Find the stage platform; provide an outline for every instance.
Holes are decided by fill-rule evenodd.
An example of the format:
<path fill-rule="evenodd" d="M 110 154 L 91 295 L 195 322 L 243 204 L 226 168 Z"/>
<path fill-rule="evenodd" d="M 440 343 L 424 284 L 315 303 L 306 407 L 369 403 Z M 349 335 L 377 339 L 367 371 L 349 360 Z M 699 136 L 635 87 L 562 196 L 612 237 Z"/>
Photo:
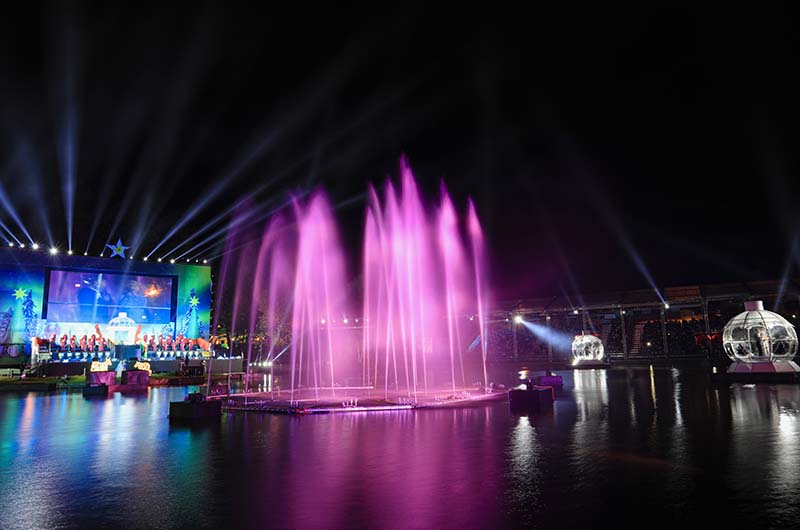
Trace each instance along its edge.
<path fill-rule="evenodd" d="M 771 383 L 794 384 L 800 383 L 800 367 L 794 361 L 777 361 L 773 362 L 748 363 L 738 362 L 730 364 L 726 370 L 712 369 L 711 379 L 715 384 L 726 383 Z"/>
<path fill-rule="evenodd" d="M 91 370 L 91 362 L 81 362 L 71 361 L 69 362 L 51 362 L 42 364 L 45 376 L 66 376 L 83 375 Z M 180 370 L 181 360 L 165 360 L 143 359 L 150 363 L 152 373 L 176 373 Z M 216 360 L 210 364 L 206 359 L 206 367 L 213 373 L 222 373 L 228 371 L 228 360 Z M 190 372 L 199 372 L 192 375 L 203 375 L 208 372 L 203 371 L 203 359 L 190 359 L 188 366 Z M 231 363 L 233 373 L 244 371 L 244 361 L 240 359 L 233 359 Z M 115 371 L 119 361 L 113 360 L 110 368 Z M 132 363 L 128 362 L 128 366 L 132 366 Z"/>

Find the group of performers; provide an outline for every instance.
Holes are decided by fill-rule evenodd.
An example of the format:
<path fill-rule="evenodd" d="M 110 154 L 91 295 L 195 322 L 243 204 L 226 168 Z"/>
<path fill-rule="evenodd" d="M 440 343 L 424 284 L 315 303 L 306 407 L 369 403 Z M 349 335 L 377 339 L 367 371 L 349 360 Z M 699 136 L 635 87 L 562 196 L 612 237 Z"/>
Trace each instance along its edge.
<path fill-rule="evenodd" d="M 181 334 L 175 339 L 168 335 L 165 340 L 163 335 L 159 335 L 157 341 L 155 335 L 151 335 L 148 340 L 148 335 L 143 335 L 143 343 L 146 347 L 148 352 L 173 351 L 185 352 L 186 351 L 195 351 L 201 349 L 197 339 L 188 339 Z"/>
<path fill-rule="evenodd" d="M 79 339 L 74 335 L 69 337 L 65 334 L 58 339 L 52 334 L 49 345 L 52 358 L 59 361 L 76 361 L 109 360 L 114 357 L 113 343 L 101 336 L 91 335 L 91 337 L 83 336 Z M 38 346 L 41 347 L 48 341 L 39 339 Z"/>
<path fill-rule="evenodd" d="M 51 350 L 55 352 L 105 352 L 110 350 L 113 345 L 101 335 L 99 337 L 93 333 L 89 338 L 84 334 L 79 340 L 74 334 L 69 338 L 67 334 L 63 334 L 57 341 L 55 333 L 50 338 Z"/>
<path fill-rule="evenodd" d="M 110 350 L 113 344 L 104 337 L 93 334 L 89 336 L 85 335 L 79 338 L 75 335 L 69 336 L 65 333 L 57 341 L 55 333 L 50 338 L 51 349 L 55 351 L 78 352 L 100 352 Z M 142 340 L 137 342 L 146 347 L 148 352 L 161 351 L 191 351 L 201 349 L 197 339 L 190 339 L 180 335 L 174 339 L 170 336 L 165 339 L 163 335 L 158 335 L 157 341 L 155 336 L 144 335 Z"/>

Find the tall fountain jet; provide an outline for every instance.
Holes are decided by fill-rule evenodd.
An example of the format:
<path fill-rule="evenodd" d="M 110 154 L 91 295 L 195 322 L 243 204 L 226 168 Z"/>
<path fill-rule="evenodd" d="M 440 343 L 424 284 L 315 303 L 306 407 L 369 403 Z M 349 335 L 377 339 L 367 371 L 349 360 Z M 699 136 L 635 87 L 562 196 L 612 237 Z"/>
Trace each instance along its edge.
<path fill-rule="evenodd" d="M 486 285 L 485 281 L 486 275 L 486 266 L 485 245 L 483 232 L 474 203 L 471 198 L 468 202 L 468 228 L 473 259 L 473 270 L 475 281 L 475 287 L 479 324 L 479 334 L 481 349 L 484 387 L 488 385 L 488 379 L 486 367 L 487 356 L 486 317 L 484 311 L 487 301 Z"/>
<path fill-rule="evenodd" d="M 295 201 L 295 211 L 297 231 L 297 246 L 293 300 L 291 357 L 292 367 L 292 389 L 299 385 L 313 388 L 318 398 L 320 390 L 328 390 L 334 397 L 337 384 L 341 385 L 344 373 L 349 374 L 354 355 L 351 347 L 334 325 L 353 314 L 348 307 L 349 296 L 344 257 L 330 205 L 322 192 L 312 195 L 309 203 L 304 206 Z"/>
<path fill-rule="evenodd" d="M 246 297 L 233 295 L 237 313 L 243 300 L 249 300 L 249 333 L 256 336 L 259 325 L 266 328 L 267 359 L 272 364 L 280 359 L 285 371 L 281 387 L 290 389 L 291 399 L 343 396 L 349 388 L 373 389 L 378 393 L 416 399 L 420 393 L 443 392 L 456 394 L 458 389 L 486 383 L 486 245 L 475 207 L 470 200 L 465 217 L 461 218 L 444 184 L 437 202 L 425 204 L 409 166 L 403 158 L 397 183 L 388 180 L 380 192 L 371 186 L 368 191 L 360 271 L 349 271 L 333 211 L 323 191 L 293 201 L 291 211 L 273 219 L 264 231 L 256 253 L 237 262 L 240 268 L 245 261 L 256 267 L 253 279 L 237 286 L 248 291 Z M 246 350 L 251 358 L 254 350 L 251 344 Z"/>

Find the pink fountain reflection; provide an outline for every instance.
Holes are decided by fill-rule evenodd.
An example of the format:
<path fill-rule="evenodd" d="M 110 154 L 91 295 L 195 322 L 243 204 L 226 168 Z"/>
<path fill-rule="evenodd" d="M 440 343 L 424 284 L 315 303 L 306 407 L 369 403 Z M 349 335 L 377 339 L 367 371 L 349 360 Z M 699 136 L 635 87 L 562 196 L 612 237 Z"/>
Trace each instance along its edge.
<path fill-rule="evenodd" d="M 443 183 L 438 205 L 425 204 L 407 162 L 401 159 L 399 186 L 387 181 L 381 193 L 369 187 L 360 271 L 349 271 L 333 211 L 324 193 L 318 190 L 308 198 L 293 200 L 290 216 L 273 218 L 261 236 L 260 245 L 247 261 L 256 267 L 244 286 L 239 280 L 235 291 L 246 290 L 250 305 L 249 336 L 263 338 L 256 358 L 284 367 L 283 388 L 289 389 L 291 398 L 347 397 L 350 390 L 380 391 L 385 398 L 401 395 L 416 401 L 419 393 L 452 392 L 486 382 L 485 323 L 486 292 L 485 241 L 473 202 L 469 202 L 466 219 L 461 219 Z M 234 314 L 239 312 L 243 294 L 234 292 Z M 255 350 L 251 341 L 247 348 L 248 367 Z"/>

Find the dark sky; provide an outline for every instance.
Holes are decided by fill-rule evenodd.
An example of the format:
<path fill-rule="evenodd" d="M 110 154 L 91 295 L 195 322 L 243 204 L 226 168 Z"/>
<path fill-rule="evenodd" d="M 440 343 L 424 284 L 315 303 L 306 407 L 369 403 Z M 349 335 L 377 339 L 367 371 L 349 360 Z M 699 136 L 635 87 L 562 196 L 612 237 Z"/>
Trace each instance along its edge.
<path fill-rule="evenodd" d="M 89 250 L 97 254 L 109 237 L 133 244 L 138 254 L 149 252 L 198 200 L 213 198 L 153 256 L 172 248 L 240 197 L 269 182 L 251 204 L 279 203 L 289 191 L 325 187 L 335 203 L 348 201 L 339 213 L 350 254 L 358 253 L 366 184 L 394 173 L 400 153 L 407 154 L 424 190 L 433 200 L 443 177 L 459 206 L 474 196 L 490 240 L 497 294 L 512 298 L 571 290 L 573 283 L 584 292 L 648 286 L 625 249 L 636 249 L 659 286 L 777 278 L 782 274 L 797 225 L 797 37 L 792 14 L 777 10 L 732 11 L 691 7 L 586 10 L 575 5 L 558 12 L 531 3 L 527 11 L 471 9 L 401 3 L 391 10 L 381 3 L 357 8 L 229 2 L 140 4 L 55 2 L 4 13 L 0 29 L 0 180 L 33 240 L 68 246 L 61 176 L 70 165 L 65 131 L 74 131 L 76 188 L 73 248 L 82 253 L 95 227 Z M 8 211 L 0 207 L 1 219 L 21 239 L 25 239 Z"/>

